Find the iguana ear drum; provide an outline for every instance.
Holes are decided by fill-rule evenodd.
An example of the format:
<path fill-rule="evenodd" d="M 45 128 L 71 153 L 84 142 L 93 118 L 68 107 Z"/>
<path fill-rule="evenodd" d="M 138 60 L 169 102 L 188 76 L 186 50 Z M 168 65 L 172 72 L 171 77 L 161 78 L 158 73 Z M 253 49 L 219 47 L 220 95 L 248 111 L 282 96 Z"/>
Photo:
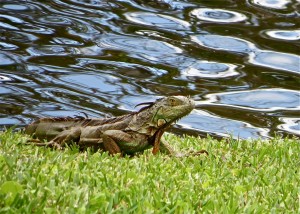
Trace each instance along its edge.
<path fill-rule="evenodd" d="M 166 121 L 163 119 L 158 119 L 157 123 L 157 127 L 160 127 L 164 125 L 165 123 L 166 125 Z"/>

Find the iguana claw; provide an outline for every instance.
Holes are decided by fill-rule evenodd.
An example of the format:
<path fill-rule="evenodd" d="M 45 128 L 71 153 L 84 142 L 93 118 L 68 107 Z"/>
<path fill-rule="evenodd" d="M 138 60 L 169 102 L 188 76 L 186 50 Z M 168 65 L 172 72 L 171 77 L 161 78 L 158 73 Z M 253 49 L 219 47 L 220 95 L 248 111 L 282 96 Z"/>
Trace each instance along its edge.
<path fill-rule="evenodd" d="M 202 154 L 206 154 L 208 157 L 209 154 L 206 150 L 202 149 L 204 150 L 200 150 L 195 152 L 194 151 L 187 153 L 192 156 L 197 156 Z"/>
<path fill-rule="evenodd" d="M 31 139 L 27 140 L 25 144 L 27 145 L 31 145 L 48 147 L 60 150 L 63 148 L 60 145 L 55 142 L 52 141 L 43 143 L 44 142 L 42 142 L 38 139 Z"/>

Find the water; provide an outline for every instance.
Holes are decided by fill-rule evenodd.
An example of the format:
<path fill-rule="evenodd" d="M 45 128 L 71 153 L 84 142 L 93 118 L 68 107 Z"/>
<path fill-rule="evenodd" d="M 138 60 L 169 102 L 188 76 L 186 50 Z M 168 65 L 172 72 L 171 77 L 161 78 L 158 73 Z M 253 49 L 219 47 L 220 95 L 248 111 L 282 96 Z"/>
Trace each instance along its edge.
<path fill-rule="evenodd" d="M 170 131 L 204 136 L 208 134 L 221 137 L 231 135 L 242 138 L 267 138 L 277 135 L 300 135 L 300 27 L 299 0 L 190 1 L 161 0 L 153 1 L 128 0 L 114 1 L 86 0 L 18 1 L 1 0 L 0 5 L 0 128 L 12 126 L 22 127 L 39 117 L 83 115 L 83 111 L 91 117 L 117 116 L 135 110 L 134 106 L 139 103 L 157 99 L 158 97 L 178 94 L 189 95 L 194 98 L 197 104 L 196 109 L 188 116 L 179 121 Z"/>

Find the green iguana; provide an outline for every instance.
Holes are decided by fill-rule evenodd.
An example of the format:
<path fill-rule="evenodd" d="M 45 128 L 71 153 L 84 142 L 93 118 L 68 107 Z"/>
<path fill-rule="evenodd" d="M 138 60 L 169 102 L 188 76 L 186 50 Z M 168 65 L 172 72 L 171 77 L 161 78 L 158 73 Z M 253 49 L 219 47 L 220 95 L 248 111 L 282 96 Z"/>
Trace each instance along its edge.
<path fill-rule="evenodd" d="M 166 129 L 174 122 L 178 120 L 182 117 L 188 114 L 193 110 L 195 105 L 192 99 L 182 96 L 171 96 L 156 100 L 156 102 L 142 103 L 138 105 L 147 105 L 136 112 L 130 113 L 122 116 L 102 119 L 96 118 L 72 117 L 65 117 L 43 118 L 32 123 L 25 128 L 25 132 L 35 138 L 28 141 L 40 146 L 47 146 L 60 149 L 70 144 L 75 143 L 81 150 L 90 147 L 99 150 L 106 151 L 111 154 L 132 155 L 153 147 L 152 153 L 155 154 L 159 151 L 170 155 L 181 156 L 185 155 L 175 153 L 167 143 L 160 143 L 162 135 Z M 195 155 L 203 153 L 209 154 L 204 150 L 192 153 Z M 41 142 L 45 140 L 49 142 Z"/>

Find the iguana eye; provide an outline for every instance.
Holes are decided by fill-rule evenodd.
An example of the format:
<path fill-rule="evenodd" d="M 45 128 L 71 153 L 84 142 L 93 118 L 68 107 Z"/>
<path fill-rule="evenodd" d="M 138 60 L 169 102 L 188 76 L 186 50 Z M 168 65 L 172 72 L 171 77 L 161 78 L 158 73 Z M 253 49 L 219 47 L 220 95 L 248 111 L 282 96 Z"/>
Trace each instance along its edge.
<path fill-rule="evenodd" d="M 169 101 L 169 102 L 171 106 L 175 106 L 176 104 L 176 100 L 174 98 L 170 98 Z"/>

